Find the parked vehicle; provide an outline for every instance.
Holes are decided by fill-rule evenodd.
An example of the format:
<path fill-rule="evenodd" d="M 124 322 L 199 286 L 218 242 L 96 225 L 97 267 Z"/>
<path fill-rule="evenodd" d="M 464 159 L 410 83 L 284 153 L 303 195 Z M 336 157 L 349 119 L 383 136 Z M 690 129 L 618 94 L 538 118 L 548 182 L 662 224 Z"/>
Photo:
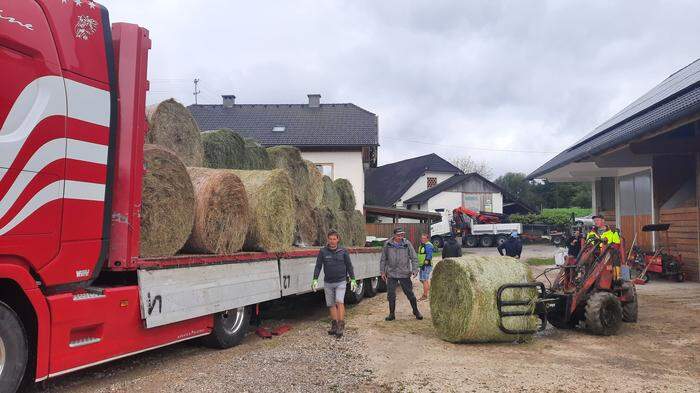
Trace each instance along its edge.
<path fill-rule="evenodd" d="M 497 246 L 505 242 L 510 234 L 515 230 L 518 234 L 522 233 L 522 225 L 518 223 L 508 223 L 504 222 L 505 216 L 497 214 L 484 212 L 476 212 L 462 207 L 458 207 L 452 211 L 439 211 L 442 215 L 441 222 L 431 225 L 431 241 L 436 247 L 441 248 L 444 243 L 444 237 L 448 234 L 461 238 L 463 247 L 490 247 Z"/>
<path fill-rule="evenodd" d="M 14 392 L 22 381 L 40 381 L 101 363 L 200 336 L 206 345 L 225 349 L 239 343 L 245 334 L 254 304 L 309 291 L 317 250 L 307 250 L 278 254 L 258 252 L 229 255 L 186 255 L 145 259 L 139 256 L 141 190 L 143 171 L 143 146 L 146 129 L 145 110 L 147 58 L 151 43 L 147 29 L 123 22 L 110 25 L 107 9 L 100 6 L 88 7 L 52 0 L 3 2 L 0 38 L 0 76 L 2 87 L 0 97 L 0 303 L 0 392 Z M 375 249 L 351 249 L 359 289 L 347 295 L 355 302 L 379 290 L 379 259 Z"/>

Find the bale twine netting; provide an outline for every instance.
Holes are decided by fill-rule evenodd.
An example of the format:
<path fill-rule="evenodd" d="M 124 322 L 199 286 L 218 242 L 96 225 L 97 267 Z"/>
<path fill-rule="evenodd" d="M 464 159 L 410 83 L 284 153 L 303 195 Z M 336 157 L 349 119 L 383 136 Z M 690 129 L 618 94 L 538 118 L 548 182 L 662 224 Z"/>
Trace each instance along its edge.
<path fill-rule="evenodd" d="M 204 155 L 200 130 L 197 124 L 188 109 L 173 99 L 169 99 L 156 105 L 148 107 L 146 111 L 149 130 L 146 136 L 147 143 L 163 146 L 174 152 L 183 162 L 186 166 L 199 167 L 203 166 L 203 159 Z"/>
<path fill-rule="evenodd" d="M 308 203 L 315 207 L 319 205 L 322 198 L 323 191 L 322 186 L 311 187 L 311 174 L 308 166 L 302 157 L 300 152 L 297 148 L 290 146 L 276 146 L 267 149 L 269 156 L 274 167 L 280 169 L 286 170 L 291 178 L 293 186 L 294 196 L 298 203 Z"/>
<path fill-rule="evenodd" d="M 209 168 L 258 170 L 267 169 L 272 169 L 271 162 L 267 154 L 267 151 L 254 140 L 245 138 L 230 129 L 220 129 L 222 130 L 207 131 L 202 133 L 202 139 L 204 154 L 204 165 Z"/>
<path fill-rule="evenodd" d="M 190 236 L 184 248 L 186 252 L 201 253 L 230 254 L 241 250 L 243 246 L 249 226 L 250 216 L 250 208 L 245 188 L 239 177 L 230 170 L 190 167 L 188 171 L 194 187 L 195 195 L 195 216 L 194 225 Z"/>
<path fill-rule="evenodd" d="M 159 146 L 146 144 L 144 148 L 144 164 L 145 172 L 143 177 L 142 186 L 141 224 L 140 243 L 140 255 L 144 257 L 171 256 L 181 249 L 189 237 L 193 227 L 195 212 L 195 199 L 193 186 L 185 166 L 175 153 Z"/>
<path fill-rule="evenodd" d="M 440 338 L 447 341 L 457 343 L 480 342 L 510 342 L 529 339 L 530 335 L 513 335 L 502 332 L 499 328 L 499 317 L 496 301 L 496 293 L 500 286 L 510 283 L 523 283 L 532 281 L 532 276 L 527 265 L 509 257 L 493 256 L 478 256 L 470 255 L 457 258 L 448 258 L 437 263 L 432 276 L 430 295 L 430 302 L 432 322 Z M 502 322 L 507 329 L 535 329 L 540 321 L 536 316 L 506 317 Z M 534 289 L 510 289 L 504 292 L 503 300 L 532 300 L 537 296 Z M 525 310 L 532 306 L 511 307 L 508 311 Z"/>
<path fill-rule="evenodd" d="M 295 208 L 291 181 L 288 174 L 282 170 L 233 170 L 243 183 L 247 194 L 250 208 L 250 222 L 243 249 L 249 251 L 283 252 L 289 249 L 294 241 L 295 227 Z"/>
<path fill-rule="evenodd" d="M 334 181 L 334 186 L 339 198 L 340 204 L 340 209 L 347 212 L 351 212 L 355 210 L 356 204 L 355 197 L 353 189 L 352 184 L 346 179 L 339 178 Z"/>
<path fill-rule="evenodd" d="M 323 176 L 322 180 L 323 182 L 323 187 L 322 206 L 337 210 L 340 209 L 340 199 L 336 191 L 333 180 L 327 176 Z"/>

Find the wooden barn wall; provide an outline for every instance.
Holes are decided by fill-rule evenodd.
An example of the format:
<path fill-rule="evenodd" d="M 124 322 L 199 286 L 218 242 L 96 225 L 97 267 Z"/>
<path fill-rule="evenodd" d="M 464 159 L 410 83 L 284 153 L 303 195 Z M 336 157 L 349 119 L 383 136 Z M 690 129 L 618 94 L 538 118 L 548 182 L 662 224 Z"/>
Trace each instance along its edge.
<path fill-rule="evenodd" d="M 426 233 L 430 234 L 430 226 L 426 223 L 403 223 L 399 224 L 389 223 L 367 223 L 366 226 L 366 232 L 368 236 L 373 236 L 381 238 L 391 238 L 393 235 L 393 230 L 397 227 L 401 227 L 406 233 L 406 237 L 416 248 L 420 241 L 420 237 L 422 233 Z"/>
<path fill-rule="evenodd" d="M 661 211 L 660 222 L 671 224 L 668 234 L 668 239 L 669 245 L 673 252 L 678 252 L 682 255 L 684 263 L 684 270 L 686 277 L 690 280 L 696 281 L 700 280 L 700 273 L 698 256 L 700 252 L 698 235 L 700 227 L 698 219 L 698 207 L 691 207 L 687 208 L 663 209 Z M 667 245 L 665 235 L 661 234 L 658 237 L 658 245 L 663 246 Z"/>

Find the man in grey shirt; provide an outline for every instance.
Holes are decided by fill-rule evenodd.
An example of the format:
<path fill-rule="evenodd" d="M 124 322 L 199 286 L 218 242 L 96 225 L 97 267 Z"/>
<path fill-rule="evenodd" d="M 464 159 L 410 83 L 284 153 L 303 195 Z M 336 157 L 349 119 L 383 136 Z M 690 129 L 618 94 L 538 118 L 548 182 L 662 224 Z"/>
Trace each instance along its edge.
<path fill-rule="evenodd" d="M 384 320 L 391 321 L 395 319 L 396 288 L 399 284 L 411 304 L 414 316 L 419 320 L 424 319 L 417 307 L 417 300 L 413 291 L 413 286 L 411 278 L 418 274 L 418 260 L 417 255 L 410 241 L 405 239 L 405 233 L 402 228 L 395 228 L 392 239 L 388 240 L 383 248 L 380 263 L 380 270 L 382 278 L 387 284 L 387 296 L 389 304 L 389 314 Z"/>

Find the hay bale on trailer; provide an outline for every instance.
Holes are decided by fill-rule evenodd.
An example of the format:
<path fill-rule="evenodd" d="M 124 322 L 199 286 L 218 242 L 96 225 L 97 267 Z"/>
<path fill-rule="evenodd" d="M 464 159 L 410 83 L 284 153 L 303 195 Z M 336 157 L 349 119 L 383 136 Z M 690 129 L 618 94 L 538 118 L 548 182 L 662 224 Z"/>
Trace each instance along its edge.
<path fill-rule="evenodd" d="M 337 193 L 334 184 L 333 180 L 327 176 L 323 176 L 322 180 L 323 182 L 323 193 L 321 205 L 332 209 L 339 210 L 340 208 L 340 198 Z"/>
<path fill-rule="evenodd" d="M 273 165 L 266 148 L 261 145 L 256 139 L 244 138 L 245 142 L 246 162 L 248 165 L 247 169 L 260 170 L 269 170 L 273 169 Z"/>
<path fill-rule="evenodd" d="M 476 342 L 510 342 L 518 340 L 529 339 L 529 335 L 512 335 L 502 332 L 499 327 L 499 315 L 496 302 L 496 293 L 500 286 L 510 283 L 520 283 L 533 281 L 529 266 L 513 258 L 497 256 L 481 256 L 469 255 L 461 257 L 445 259 L 437 263 L 433 273 L 430 295 L 430 302 L 432 322 L 440 338 L 447 341 L 459 343 Z M 507 317 L 502 322 L 507 329 L 535 329 L 540 321 L 536 316 Z M 504 292 L 503 300 L 532 300 L 536 295 L 532 289 L 511 289 Z M 531 306 L 514 306 L 511 311 L 526 309 Z"/>
<path fill-rule="evenodd" d="M 340 209 L 347 212 L 351 212 L 355 210 L 356 206 L 356 202 L 352 184 L 346 179 L 339 178 L 334 181 L 334 186 L 337 194 L 338 194 L 340 202 Z"/>
<path fill-rule="evenodd" d="M 251 218 L 243 249 L 249 251 L 283 252 L 289 249 L 294 241 L 295 225 L 295 209 L 292 184 L 288 174 L 284 170 L 234 170 L 244 184 L 249 201 Z"/>
<path fill-rule="evenodd" d="M 195 220 L 191 234 L 184 248 L 186 252 L 225 254 L 229 254 L 239 251 L 243 246 L 248 230 L 250 218 L 250 208 L 245 188 L 239 177 L 230 170 L 220 169 L 198 168 L 193 167 L 187 169 L 192 181 L 195 193 Z"/>
<path fill-rule="evenodd" d="M 309 180 L 310 194 L 311 198 L 310 202 L 313 207 L 317 207 L 320 206 L 323 200 L 324 192 L 324 177 L 322 173 L 318 170 L 313 162 L 304 159 L 304 163 L 306 164 L 309 175 Z"/>
<path fill-rule="evenodd" d="M 272 169 L 272 165 L 266 150 L 255 140 L 242 137 L 237 133 L 229 129 L 219 129 L 221 130 L 207 131 L 202 133 L 202 138 L 204 153 L 204 165 L 209 168 L 230 169 L 259 170 L 267 170 Z"/>
<path fill-rule="evenodd" d="M 140 243 L 140 255 L 144 257 L 169 256 L 173 255 L 181 249 L 189 237 L 193 227 L 195 213 L 194 209 L 195 199 L 193 186 L 185 166 L 175 153 L 163 147 L 152 145 L 144 145 L 144 164 L 145 172 L 143 177 L 142 186 L 141 224 Z"/>
<path fill-rule="evenodd" d="M 317 228 L 317 239 L 316 244 L 321 246 L 326 244 L 327 239 L 326 238 L 328 232 L 332 229 L 340 232 L 338 225 L 340 220 L 338 211 L 328 207 L 322 206 L 313 210 Z"/>
<path fill-rule="evenodd" d="M 317 216 L 315 213 L 316 210 L 308 203 L 304 203 L 300 205 L 295 205 L 295 235 L 294 244 L 299 245 L 304 245 L 308 246 L 317 244 L 318 237 L 317 234 Z"/>
<path fill-rule="evenodd" d="M 147 143 L 161 145 L 173 151 L 182 161 L 186 166 L 199 167 L 203 166 L 204 153 L 200 131 L 198 126 L 188 109 L 172 98 L 147 108 L 146 112 L 149 130 L 146 136 Z"/>
<path fill-rule="evenodd" d="M 266 149 L 274 167 L 280 169 L 286 170 L 291 178 L 293 186 L 294 196 L 298 204 L 308 203 L 315 207 L 320 203 L 322 196 L 322 187 L 311 187 L 311 175 L 309 167 L 302 157 L 300 152 L 297 148 L 290 146 L 277 146 Z"/>
<path fill-rule="evenodd" d="M 363 214 L 360 211 L 356 210 L 352 212 L 343 212 L 340 214 L 345 216 L 346 228 L 346 236 L 347 240 L 345 244 L 348 246 L 363 247 L 366 241 L 365 218 Z"/>

